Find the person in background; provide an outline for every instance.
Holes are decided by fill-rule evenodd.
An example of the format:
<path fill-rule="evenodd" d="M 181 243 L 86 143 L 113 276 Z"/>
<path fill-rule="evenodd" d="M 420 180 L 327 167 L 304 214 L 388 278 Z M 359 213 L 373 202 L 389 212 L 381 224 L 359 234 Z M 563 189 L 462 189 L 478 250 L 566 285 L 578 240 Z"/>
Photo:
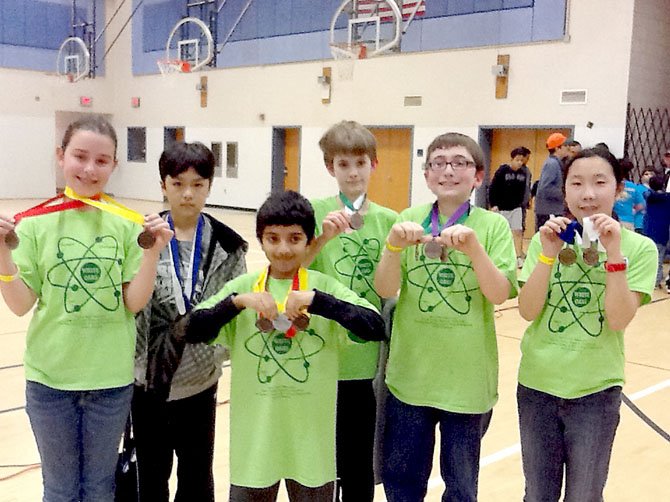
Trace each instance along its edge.
<path fill-rule="evenodd" d="M 536 229 L 539 229 L 549 218 L 551 214 L 558 215 L 563 214 L 564 210 L 562 167 L 562 163 L 569 153 L 569 149 L 565 144 L 566 138 L 563 134 L 556 132 L 548 136 L 546 143 L 549 155 L 542 168 L 535 198 Z"/>

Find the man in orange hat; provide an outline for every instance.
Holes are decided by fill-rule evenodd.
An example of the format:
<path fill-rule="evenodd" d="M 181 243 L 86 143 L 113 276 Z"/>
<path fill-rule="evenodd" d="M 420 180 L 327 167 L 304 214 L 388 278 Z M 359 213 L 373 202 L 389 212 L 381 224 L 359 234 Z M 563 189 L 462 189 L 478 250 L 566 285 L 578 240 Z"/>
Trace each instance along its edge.
<path fill-rule="evenodd" d="M 548 136 L 546 143 L 549 153 L 549 155 L 542 168 L 535 198 L 536 231 L 549 219 L 550 215 L 562 215 L 564 211 L 564 198 L 562 190 L 562 162 L 569 154 L 569 147 L 565 144 L 567 137 L 560 133 L 556 132 Z"/>

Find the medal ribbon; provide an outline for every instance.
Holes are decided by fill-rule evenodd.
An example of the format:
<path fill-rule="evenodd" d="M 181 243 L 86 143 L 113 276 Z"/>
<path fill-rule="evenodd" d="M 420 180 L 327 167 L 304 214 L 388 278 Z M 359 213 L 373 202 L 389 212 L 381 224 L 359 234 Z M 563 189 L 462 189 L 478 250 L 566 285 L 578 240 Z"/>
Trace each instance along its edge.
<path fill-rule="evenodd" d="M 583 228 L 581 224 L 576 220 L 572 220 L 566 227 L 563 231 L 558 234 L 559 238 L 569 244 L 574 244 L 575 240 L 575 234 L 578 232 L 580 236 L 583 232 Z"/>
<path fill-rule="evenodd" d="M 469 214 L 470 206 L 470 202 L 467 201 L 460 205 L 443 226 L 439 226 L 439 210 L 438 203 L 436 200 L 432 207 L 431 211 L 422 224 L 423 227 L 426 233 L 430 232 L 433 237 L 437 237 L 444 229 L 459 223 L 463 223 Z"/>
<path fill-rule="evenodd" d="M 204 219 L 202 215 L 198 219 L 196 230 L 192 244 L 190 260 L 189 261 L 189 276 L 191 279 L 190 283 L 184 284 L 184 280 L 181 275 L 181 263 L 179 252 L 178 242 L 175 234 L 172 238 L 168 249 L 172 264 L 172 281 L 175 294 L 175 299 L 179 313 L 183 315 L 192 309 L 192 301 L 198 279 L 200 263 L 202 258 L 202 234 L 204 223 Z M 167 220 L 174 233 L 174 224 L 170 213 L 168 213 Z"/>
<path fill-rule="evenodd" d="M 140 226 L 144 226 L 144 215 L 130 209 L 104 193 L 100 193 L 99 197 L 102 201 L 95 198 L 82 197 L 75 193 L 71 188 L 66 186 L 64 193 L 65 196 L 69 198 L 97 208 L 125 219 L 140 225 Z"/>
<path fill-rule="evenodd" d="M 308 281 L 308 273 L 306 269 L 301 266 L 293 278 L 291 288 L 282 302 L 277 302 L 277 308 L 279 313 L 283 313 L 285 311 L 285 307 L 290 291 L 303 291 L 307 289 Z M 267 287 L 269 278 L 269 265 L 260 274 L 254 285 L 252 290 L 254 293 L 268 291 Z M 286 338 L 291 338 L 295 336 L 297 330 L 292 324 L 285 334 Z"/>
<path fill-rule="evenodd" d="M 359 196 L 353 203 L 341 192 L 339 192 L 339 197 L 343 204 L 345 209 L 345 212 L 349 215 L 359 212 L 366 200 L 367 194 L 365 193 Z"/>
<path fill-rule="evenodd" d="M 20 220 L 26 217 L 36 216 L 56 212 L 64 211 L 70 209 L 80 208 L 85 205 L 83 202 L 75 200 L 61 202 L 60 204 L 52 204 L 56 201 L 63 198 L 64 194 L 60 194 L 43 202 L 27 210 L 18 213 L 14 215 L 15 224 L 18 224 Z"/>

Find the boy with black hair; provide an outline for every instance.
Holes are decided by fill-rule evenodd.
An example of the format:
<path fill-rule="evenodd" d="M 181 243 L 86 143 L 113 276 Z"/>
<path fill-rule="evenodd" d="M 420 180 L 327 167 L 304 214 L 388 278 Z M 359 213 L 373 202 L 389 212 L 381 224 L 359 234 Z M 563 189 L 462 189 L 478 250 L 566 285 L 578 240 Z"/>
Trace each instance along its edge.
<path fill-rule="evenodd" d="M 502 164 L 495 173 L 489 188 L 489 201 L 492 211 L 500 212 L 508 222 L 512 232 L 517 259 L 517 267 L 521 268 L 524 260 L 523 243 L 523 208 L 529 186 L 528 171 L 523 169 L 525 157 L 522 147 L 513 149 L 510 155 L 511 159 L 510 164 Z"/>
<path fill-rule="evenodd" d="M 314 208 L 317 225 L 315 244 L 312 248 L 312 254 L 319 253 L 308 267 L 333 277 L 381 310 L 382 302 L 374 287 L 374 273 L 381 256 L 384 240 L 397 217 L 396 212 L 371 201 L 367 193 L 371 174 L 377 166 L 376 139 L 369 130 L 355 121 L 341 121 L 328 129 L 319 141 L 327 171 L 337 181 L 338 195 L 311 201 Z M 350 344 L 341 350 L 337 400 L 336 445 L 338 488 L 337 501 L 372 502 L 374 495 L 373 455 L 376 418 L 376 407 L 373 380 L 377 372 L 380 348 L 380 343 Z"/>
<path fill-rule="evenodd" d="M 260 273 L 249 273 L 230 282 L 217 294 L 196 308 L 182 323 L 187 341 L 202 341 L 229 346 L 232 364 L 230 428 L 231 501 L 271 501 L 276 499 L 280 480 L 285 479 L 290 501 L 331 502 L 334 496 L 335 466 L 335 410 L 340 346 L 354 341 L 383 339 L 383 319 L 370 303 L 331 277 L 302 267 L 314 236 L 315 224 L 313 209 L 307 200 L 295 191 L 273 193 L 258 210 L 256 230 L 262 249 L 271 264 Z"/>
<path fill-rule="evenodd" d="M 201 143 L 179 143 L 172 144 L 163 152 L 159 161 L 161 187 L 171 209 L 160 214 L 176 233 L 168 247 L 161 252 L 152 299 L 136 317 L 137 339 L 135 362 L 135 386 L 132 407 L 133 424 L 137 447 L 140 492 L 142 500 L 164 502 L 169 500 L 168 481 L 171 473 L 174 453 L 178 459 L 176 500 L 214 501 L 213 460 L 217 383 L 221 373 L 224 350 L 202 344 L 187 344 L 174 338 L 172 333 L 176 319 L 183 315 L 195 305 L 219 291 L 226 282 L 246 272 L 245 257 L 248 245 L 235 231 L 202 211 L 210 191 L 214 173 L 215 160 L 211 151 Z"/>

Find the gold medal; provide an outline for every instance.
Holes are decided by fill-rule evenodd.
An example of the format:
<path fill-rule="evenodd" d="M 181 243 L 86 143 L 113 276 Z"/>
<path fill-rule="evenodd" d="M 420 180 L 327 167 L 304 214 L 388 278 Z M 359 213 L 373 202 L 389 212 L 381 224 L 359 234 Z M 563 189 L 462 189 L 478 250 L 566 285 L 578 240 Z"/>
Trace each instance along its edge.
<path fill-rule="evenodd" d="M 442 254 L 442 247 L 437 241 L 433 240 L 424 244 L 424 255 L 431 259 L 439 259 Z"/>
<path fill-rule="evenodd" d="M 597 241 L 592 241 L 590 247 L 583 251 L 583 259 L 586 264 L 590 266 L 597 266 L 599 262 L 598 243 Z"/>
<path fill-rule="evenodd" d="M 261 332 L 268 333 L 273 331 L 274 327 L 272 321 L 268 319 L 263 317 L 259 317 L 256 321 L 255 325 Z"/>
<path fill-rule="evenodd" d="M 354 212 L 350 217 L 350 226 L 353 230 L 357 230 L 363 227 L 364 223 L 364 220 L 362 215 L 358 212 Z"/>
<path fill-rule="evenodd" d="M 306 330 L 309 325 L 309 317 L 306 315 L 302 314 L 293 320 L 293 325 L 298 331 L 302 331 Z"/>
<path fill-rule="evenodd" d="M 11 230 L 8 234 L 6 234 L 4 238 L 5 240 L 5 245 L 6 245 L 8 249 L 13 250 L 17 248 L 19 244 L 19 238 L 15 231 Z"/>
<path fill-rule="evenodd" d="M 149 249 L 153 246 L 156 241 L 155 237 L 150 231 L 144 230 L 139 234 L 137 238 L 137 242 L 140 247 L 144 249 Z"/>
<path fill-rule="evenodd" d="M 559 253 L 558 257 L 561 264 L 568 266 L 573 265 L 576 261 L 577 254 L 574 249 L 566 247 L 562 249 Z"/>

